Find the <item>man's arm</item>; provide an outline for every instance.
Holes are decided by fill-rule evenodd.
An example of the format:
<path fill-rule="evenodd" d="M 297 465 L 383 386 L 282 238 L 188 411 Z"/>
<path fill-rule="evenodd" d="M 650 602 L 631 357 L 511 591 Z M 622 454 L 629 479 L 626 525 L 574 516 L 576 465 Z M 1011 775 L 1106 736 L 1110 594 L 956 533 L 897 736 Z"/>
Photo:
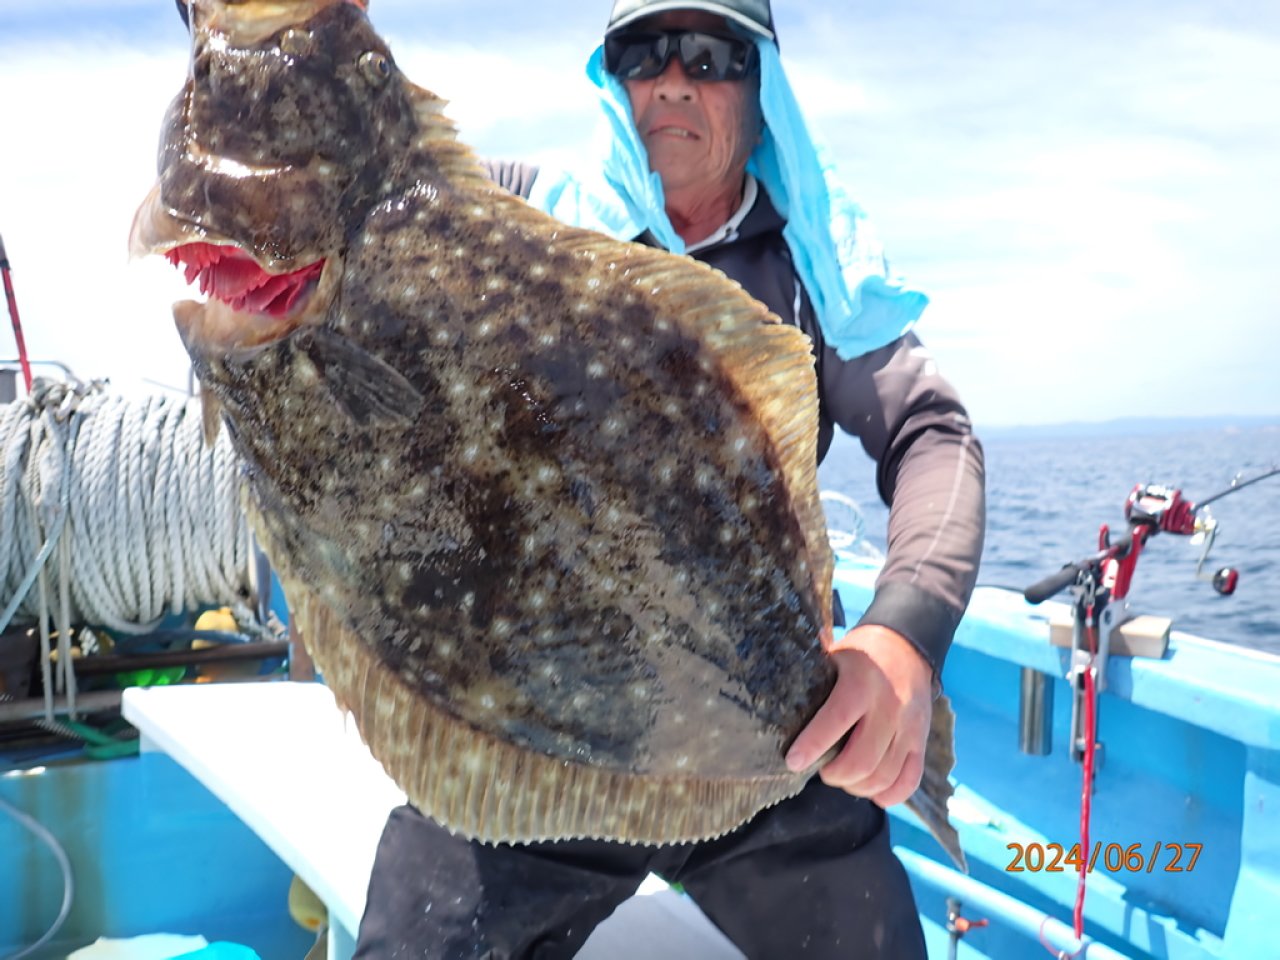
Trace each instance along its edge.
<path fill-rule="evenodd" d="M 976 581 L 985 530 L 984 454 L 956 391 L 938 370 L 935 361 L 915 336 L 910 334 L 885 347 L 851 361 L 842 361 L 828 348 L 822 366 L 823 392 L 828 414 L 841 428 L 858 437 L 867 453 L 877 462 L 877 487 L 884 502 L 890 506 L 886 563 L 877 581 L 875 598 L 859 623 L 888 627 L 906 637 L 925 657 L 937 678 Z"/>
<path fill-rule="evenodd" d="M 820 771 L 824 782 L 887 806 L 907 800 L 922 777 L 934 691 L 956 627 L 975 583 L 985 527 L 984 465 L 982 451 L 958 397 L 913 335 L 881 349 L 846 363 L 827 350 L 823 354 L 822 385 L 827 411 L 845 430 L 860 437 L 865 450 L 878 462 L 877 481 L 882 498 L 890 505 L 888 553 L 872 603 L 861 619 L 831 650 L 838 680 L 827 700 L 793 744 L 786 761 L 795 770 L 807 768 L 848 733 L 848 744 Z"/>

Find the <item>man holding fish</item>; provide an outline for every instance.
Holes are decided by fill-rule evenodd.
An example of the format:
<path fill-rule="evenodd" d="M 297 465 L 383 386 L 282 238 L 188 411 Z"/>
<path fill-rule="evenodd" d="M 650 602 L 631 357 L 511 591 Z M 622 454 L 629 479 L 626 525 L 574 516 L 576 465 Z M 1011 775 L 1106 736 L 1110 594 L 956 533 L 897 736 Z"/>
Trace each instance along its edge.
<path fill-rule="evenodd" d="M 588 72 L 599 89 L 608 137 L 596 159 L 571 172 L 473 161 L 441 113 L 441 100 L 404 80 L 358 4 L 329 0 L 192 0 L 193 69 L 164 123 L 159 182 L 134 219 L 133 251 L 166 254 L 210 299 L 177 305 L 174 316 L 201 383 L 208 429 L 227 424 L 246 469 L 249 515 L 284 584 L 292 613 L 338 701 L 352 711 L 366 743 L 414 804 L 392 812 L 377 853 L 356 956 L 568 958 L 651 871 L 682 885 L 717 926 L 750 958 L 924 958 L 923 937 L 906 874 L 891 851 L 884 807 L 908 801 L 957 861 L 964 860 L 944 808 L 953 734 L 939 673 L 975 580 L 985 524 L 983 456 L 962 403 L 910 329 L 928 300 L 890 277 L 873 230 L 812 141 L 779 60 L 769 0 L 617 0 Z M 831 563 L 814 474 L 838 427 L 862 441 L 890 511 L 887 556 L 871 607 L 837 640 L 832 632 Z"/>
<path fill-rule="evenodd" d="M 982 452 L 958 396 L 908 328 L 925 299 L 878 276 L 881 256 L 866 220 L 839 194 L 828 207 L 809 209 L 792 236 L 778 208 L 803 208 L 826 179 L 778 63 L 769 0 L 616 0 L 593 73 L 614 123 L 614 147 L 632 163 L 603 158 L 604 180 L 579 171 L 561 175 L 519 163 L 489 164 L 489 176 L 561 219 L 689 254 L 727 273 L 778 315 L 814 338 L 822 400 L 818 458 L 827 452 L 835 424 L 858 438 L 878 464 L 878 487 L 891 509 L 888 560 L 873 604 L 833 651 L 840 677 L 828 700 L 791 747 L 787 764 L 800 771 L 854 732 L 804 791 L 715 842 L 658 849 L 585 841 L 478 849 L 405 807 L 393 814 L 378 852 L 358 957 L 474 955 L 427 944 L 491 925 L 493 957 L 569 957 L 650 870 L 681 884 L 719 927 L 751 958 L 924 958 L 925 951 L 911 890 L 889 844 L 884 807 L 906 801 L 920 784 L 932 702 L 945 655 L 976 576 L 985 522 Z M 863 322 L 839 323 L 841 308 L 856 283 L 864 301 Z M 637 173 L 646 163 L 661 179 L 661 202 Z M 821 263 L 842 240 L 847 249 L 838 263 Z M 814 286 L 830 306 L 830 317 L 818 314 Z M 637 218 L 625 207 L 652 204 Z"/>

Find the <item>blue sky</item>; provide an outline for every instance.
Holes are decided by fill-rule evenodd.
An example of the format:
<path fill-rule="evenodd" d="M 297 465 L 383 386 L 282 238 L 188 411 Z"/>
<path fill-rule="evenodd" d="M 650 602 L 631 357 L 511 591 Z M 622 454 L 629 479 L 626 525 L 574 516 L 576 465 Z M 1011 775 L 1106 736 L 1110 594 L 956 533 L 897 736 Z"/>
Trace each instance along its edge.
<path fill-rule="evenodd" d="M 784 62 L 815 129 L 831 147 L 845 181 L 878 223 L 896 269 L 933 297 L 918 329 L 982 426 L 1106 419 L 1125 415 L 1280 414 L 1280 289 L 1273 264 L 1280 252 L 1280 5 L 1273 0 L 1193 2 L 1012 0 L 859 2 L 775 1 Z M 170 0 L 0 0 L 0 221 L 32 354 L 68 363 L 81 377 L 107 377 L 129 392 L 185 383 L 186 363 L 167 306 L 188 294 L 173 270 L 161 261 L 127 262 L 126 241 L 132 214 L 151 184 L 161 114 L 185 75 L 185 36 Z M 372 0 L 371 15 L 411 79 L 450 99 L 464 139 L 486 155 L 551 161 L 572 156 L 589 138 L 595 116 L 581 68 L 608 15 L 608 0 L 550 0 L 535 4 L 489 0 Z M 0 358 L 14 355 L 7 325 L 0 329 Z"/>

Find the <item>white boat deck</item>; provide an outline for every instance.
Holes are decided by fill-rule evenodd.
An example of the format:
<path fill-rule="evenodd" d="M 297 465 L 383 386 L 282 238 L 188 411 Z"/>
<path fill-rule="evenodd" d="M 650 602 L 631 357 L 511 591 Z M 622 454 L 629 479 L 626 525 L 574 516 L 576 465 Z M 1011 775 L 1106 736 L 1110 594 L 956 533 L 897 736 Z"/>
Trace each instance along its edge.
<path fill-rule="evenodd" d="M 281 682 L 195 685 L 130 689 L 124 693 L 123 714 L 141 732 L 143 751 L 163 751 L 185 768 L 244 821 L 324 901 L 329 913 L 329 959 L 347 960 L 352 954 L 378 840 L 389 810 L 404 802 L 404 796 L 366 749 L 355 728 L 338 709 L 328 688 L 318 683 Z M 651 876 L 637 894 L 596 930 L 578 955 L 581 960 L 668 960 L 682 955 L 711 960 L 734 960 L 743 956 L 688 899 Z"/>

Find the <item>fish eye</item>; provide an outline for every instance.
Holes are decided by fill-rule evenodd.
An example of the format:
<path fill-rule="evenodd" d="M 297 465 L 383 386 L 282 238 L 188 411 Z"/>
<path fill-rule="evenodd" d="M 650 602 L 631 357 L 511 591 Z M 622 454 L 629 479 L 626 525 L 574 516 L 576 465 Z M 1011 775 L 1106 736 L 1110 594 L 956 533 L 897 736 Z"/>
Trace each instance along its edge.
<path fill-rule="evenodd" d="M 309 31 L 296 28 L 292 28 L 285 31 L 279 42 L 279 48 L 285 54 L 296 57 L 302 57 L 308 55 L 312 50 L 313 37 Z"/>
<path fill-rule="evenodd" d="M 365 78 L 374 85 L 380 85 L 390 78 L 392 70 L 390 62 L 386 57 L 379 53 L 371 51 L 365 53 L 360 57 L 358 65 Z"/>

